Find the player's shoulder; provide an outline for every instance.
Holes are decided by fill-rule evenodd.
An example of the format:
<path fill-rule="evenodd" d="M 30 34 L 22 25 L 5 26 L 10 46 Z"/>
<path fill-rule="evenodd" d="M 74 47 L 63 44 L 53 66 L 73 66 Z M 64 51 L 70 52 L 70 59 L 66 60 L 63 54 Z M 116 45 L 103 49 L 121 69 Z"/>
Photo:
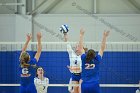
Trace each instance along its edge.
<path fill-rule="evenodd" d="M 36 58 L 32 58 L 29 63 L 29 64 L 33 64 L 33 65 L 37 64 L 37 59 Z"/>
<path fill-rule="evenodd" d="M 34 79 L 34 83 L 38 83 L 39 81 L 39 80 L 36 76 Z"/>
<path fill-rule="evenodd" d="M 50 80 L 46 77 L 44 77 L 46 81 Z"/>
<path fill-rule="evenodd" d="M 93 59 L 100 62 L 101 62 L 102 58 L 101 55 L 97 54 L 95 58 Z"/>
<path fill-rule="evenodd" d="M 73 49 L 72 48 L 72 47 L 70 43 L 68 41 L 67 44 L 67 48 Z"/>
<path fill-rule="evenodd" d="M 82 61 L 86 56 L 86 54 L 84 52 L 81 56 Z"/>
<path fill-rule="evenodd" d="M 81 55 L 75 55 L 79 58 L 81 58 Z"/>
<path fill-rule="evenodd" d="M 36 78 L 35 76 L 34 80 L 38 80 L 37 76 Z"/>
<path fill-rule="evenodd" d="M 32 58 L 31 61 L 37 62 L 37 59 L 36 58 Z"/>

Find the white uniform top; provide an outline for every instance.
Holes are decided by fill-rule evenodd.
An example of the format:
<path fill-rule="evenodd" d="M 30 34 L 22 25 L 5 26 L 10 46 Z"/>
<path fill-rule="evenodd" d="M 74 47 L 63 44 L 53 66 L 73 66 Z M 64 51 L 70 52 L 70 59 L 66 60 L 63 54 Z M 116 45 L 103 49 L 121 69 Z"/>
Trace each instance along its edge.
<path fill-rule="evenodd" d="M 77 56 L 73 49 L 72 48 L 70 44 L 67 44 L 67 49 L 69 56 L 70 62 L 70 66 L 75 67 L 79 67 L 80 69 L 80 70 L 69 71 L 72 73 L 81 73 L 81 69 L 82 64 L 81 59 L 81 55 Z"/>
<path fill-rule="evenodd" d="M 138 89 L 137 88 L 136 93 L 140 93 L 140 89 Z"/>
<path fill-rule="evenodd" d="M 49 85 L 49 79 L 45 77 L 44 76 L 44 80 L 40 80 L 40 79 L 36 77 L 35 79 L 34 77 L 34 82 L 36 87 L 37 93 L 47 93 L 48 83 Z"/>

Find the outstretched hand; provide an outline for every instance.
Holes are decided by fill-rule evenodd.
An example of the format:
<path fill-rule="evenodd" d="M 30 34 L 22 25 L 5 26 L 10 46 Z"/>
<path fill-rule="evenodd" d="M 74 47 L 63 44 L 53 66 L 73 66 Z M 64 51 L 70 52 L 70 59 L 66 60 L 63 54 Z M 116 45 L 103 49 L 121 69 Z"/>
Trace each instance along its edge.
<path fill-rule="evenodd" d="M 37 39 L 40 39 L 42 37 L 41 32 L 38 32 L 37 35 Z"/>
<path fill-rule="evenodd" d="M 30 41 L 32 38 L 32 34 L 29 33 L 25 36 L 27 37 L 27 41 Z"/>
<path fill-rule="evenodd" d="M 103 35 L 107 37 L 108 35 L 109 37 L 110 30 L 105 30 L 103 34 Z"/>
<path fill-rule="evenodd" d="M 84 27 L 83 29 L 82 27 L 80 30 L 80 35 L 84 35 L 85 31 Z"/>

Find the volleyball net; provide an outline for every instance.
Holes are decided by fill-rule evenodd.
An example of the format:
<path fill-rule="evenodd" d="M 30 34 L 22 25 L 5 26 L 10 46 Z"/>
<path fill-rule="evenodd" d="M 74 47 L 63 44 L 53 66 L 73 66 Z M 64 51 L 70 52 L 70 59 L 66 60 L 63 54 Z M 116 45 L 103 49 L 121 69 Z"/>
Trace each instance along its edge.
<path fill-rule="evenodd" d="M 138 89 L 140 86 L 139 82 L 140 80 L 140 42 L 108 42 L 106 45 L 106 49 L 104 53 L 102 62 L 100 65 L 100 81 L 101 91 L 104 93 L 123 93 L 125 92 L 130 93 L 134 93 L 136 89 Z M 71 76 L 69 69 L 68 70 L 67 65 L 69 65 L 69 56 L 66 50 L 67 48 L 66 44 L 71 44 L 72 48 L 74 49 L 77 43 L 75 42 L 71 42 L 67 43 L 63 42 L 42 42 L 42 51 L 41 56 L 39 60 L 39 64 L 38 65 L 43 67 L 45 71 L 45 76 L 48 77 L 50 82 L 49 87 L 48 93 L 68 93 L 67 87 L 73 85 L 68 84 Z M 0 42 L 0 93 L 9 93 L 6 91 L 15 91 L 12 93 L 18 93 L 19 87 L 20 86 L 19 81 L 20 81 L 19 74 L 19 58 L 21 50 L 24 45 L 25 42 Z M 93 49 L 98 53 L 101 43 L 99 42 L 85 42 L 83 46 L 89 49 Z M 31 56 L 31 58 L 33 58 L 36 52 L 37 48 L 37 42 L 30 42 L 27 50 Z M 75 85 L 73 86 L 77 86 L 79 85 Z M 10 87 L 13 86 L 12 88 Z"/>

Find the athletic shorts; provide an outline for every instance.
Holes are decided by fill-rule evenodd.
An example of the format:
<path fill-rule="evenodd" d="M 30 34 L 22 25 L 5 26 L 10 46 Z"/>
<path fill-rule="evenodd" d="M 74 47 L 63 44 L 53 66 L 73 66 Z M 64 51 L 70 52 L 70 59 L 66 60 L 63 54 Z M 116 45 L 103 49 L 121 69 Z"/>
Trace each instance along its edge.
<path fill-rule="evenodd" d="M 100 93 L 100 90 L 99 83 L 96 81 L 92 82 L 82 82 L 81 87 L 81 93 Z"/>
<path fill-rule="evenodd" d="M 72 81 L 76 81 L 79 82 L 81 78 L 81 73 L 72 73 L 72 77 L 71 75 L 72 79 Z"/>

